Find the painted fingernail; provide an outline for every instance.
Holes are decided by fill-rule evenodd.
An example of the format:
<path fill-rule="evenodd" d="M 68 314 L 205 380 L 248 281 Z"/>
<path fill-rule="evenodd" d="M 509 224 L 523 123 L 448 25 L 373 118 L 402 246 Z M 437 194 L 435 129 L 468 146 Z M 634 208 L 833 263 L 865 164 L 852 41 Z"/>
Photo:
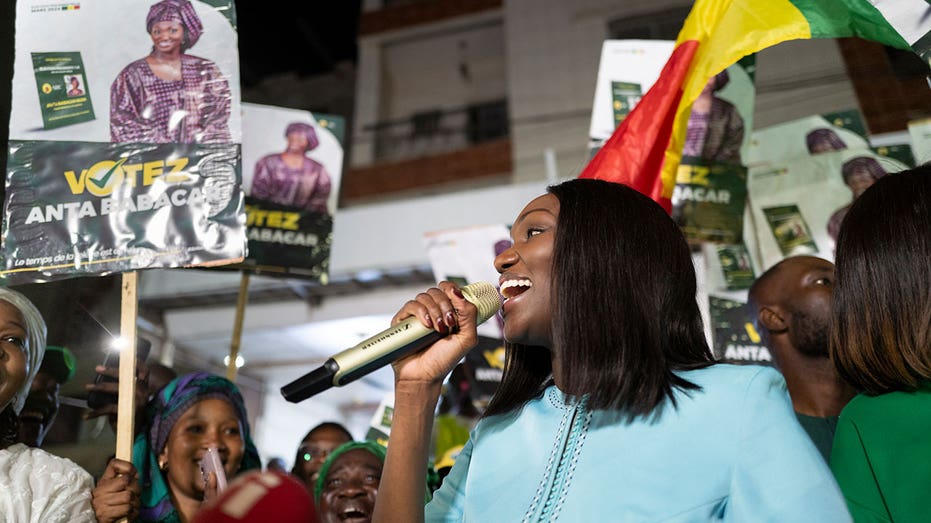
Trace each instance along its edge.
<path fill-rule="evenodd" d="M 427 314 L 425 318 L 426 319 L 427 327 L 432 328 L 433 326 L 433 322 L 429 314 Z"/>
<path fill-rule="evenodd" d="M 453 312 L 452 311 L 448 311 L 445 316 L 446 323 L 452 328 L 453 327 L 457 325 L 457 321 L 455 316 Z"/>
<path fill-rule="evenodd" d="M 463 294 L 459 288 L 455 288 L 453 292 L 458 298 L 463 299 L 464 299 L 464 295 Z"/>

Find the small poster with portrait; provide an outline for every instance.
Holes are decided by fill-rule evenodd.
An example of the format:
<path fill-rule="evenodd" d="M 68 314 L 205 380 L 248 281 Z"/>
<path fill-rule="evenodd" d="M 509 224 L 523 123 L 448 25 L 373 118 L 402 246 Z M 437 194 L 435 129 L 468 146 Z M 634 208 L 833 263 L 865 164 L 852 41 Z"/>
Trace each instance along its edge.
<path fill-rule="evenodd" d="M 336 115 L 316 114 L 300 110 L 247 103 L 243 105 L 244 140 L 242 148 L 244 169 L 243 186 L 246 195 L 247 229 L 249 253 L 240 268 L 267 275 L 284 275 L 327 282 L 332 240 L 333 217 L 337 207 L 343 161 L 344 119 Z"/>
<path fill-rule="evenodd" d="M 37 87 L 43 125 L 45 130 L 93 120 L 95 117 L 80 53 L 59 53 L 32 53 L 33 68 Z"/>
<path fill-rule="evenodd" d="M 876 181 L 887 174 L 905 169 L 905 165 L 894 159 L 879 155 L 866 148 L 827 152 L 751 167 L 748 176 L 748 191 L 751 211 L 748 229 L 745 239 L 756 266 L 761 273 L 785 257 L 800 254 L 809 254 L 833 261 L 835 244 L 842 221 L 852 202 Z"/>
<path fill-rule="evenodd" d="M 713 255 L 706 258 L 709 270 L 715 267 L 719 268 L 724 289 L 731 291 L 747 289 L 751 286 L 755 279 L 751 258 L 745 245 L 741 244 L 726 245 L 724 244 L 710 245 L 711 249 L 705 249 L 713 251 Z"/>
<path fill-rule="evenodd" d="M 818 252 L 818 247 L 815 243 L 809 226 L 796 204 L 762 208 L 762 211 L 783 256 L 810 255 Z"/>

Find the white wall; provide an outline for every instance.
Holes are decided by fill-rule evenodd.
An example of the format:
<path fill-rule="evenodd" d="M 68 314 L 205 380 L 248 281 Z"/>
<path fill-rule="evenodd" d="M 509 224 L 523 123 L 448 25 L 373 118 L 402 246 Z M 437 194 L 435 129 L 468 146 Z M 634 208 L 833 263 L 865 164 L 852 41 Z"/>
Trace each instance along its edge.
<path fill-rule="evenodd" d="M 423 37 L 429 40 L 429 45 L 424 45 L 424 39 L 411 37 L 385 43 L 382 49 L 382 97 L 381 118 L 389 120 L 409 118 L 414 113 L 426 110 L 459 108 L 468 104 L 506 98 L 506 65 L 504 59 L 504 40 L 503 27 L 499 19 L 475 21 L 454 31 L 441 31 Z M 467 76 L 463 76 L 460 65 L 466 68 Z"/>

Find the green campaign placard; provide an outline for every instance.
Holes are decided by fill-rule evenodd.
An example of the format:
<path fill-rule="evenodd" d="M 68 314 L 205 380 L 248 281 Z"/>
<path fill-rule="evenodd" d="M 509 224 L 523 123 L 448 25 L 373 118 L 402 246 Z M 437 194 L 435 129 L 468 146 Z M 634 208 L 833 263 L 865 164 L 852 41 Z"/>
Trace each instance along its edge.
<path fill-rule="evenodd" d="M 741 243 L 743 224 L 743 217 L 747 193 L 747 169 L 741 165 L 706 162 L 692 157 L 684 157 L 679 167 L 672 199 L 673 206 L 672 215 L 674 219 L 681 227 L 686 238 L 691 241 L 707 241 L 731 244 Z"/>
<path fill-rule="evenodd" d="M 749 253 L 745 245 L 741 244 L 735 245 L 716 245 L 716 251 L 723 275 L 726 290 L 740 290 L 749 288 L 752 284 L 754 280 L 754 273 Z"/>
<path fill-rule="evenodd" d="M 643 93 L 641 84 L 631 82 L 611 81 L 612 106 L 615 126 L 619 125 L 642 98 Z"/>
<path fill-rule="evenodd" d="M 58 52 L 54 53 L 31 53 L 44 129 L 51 129 L 96 119 L 94 113 L 81 55 L 79 52 Z"/>
<path fill-rule="evenodd" d="M 818 249 L 807 222 L 801 213 L 797 205 L 787 205 L 783 206 L 766 208 L 762 209 L 770 228 L 783 256 L 818 253 Z"/>
<path fill-rule="evenodd" d="M 891 145 L 885 145 L 871 148 L 872 151 L 883 157 L 893 159 L 911 168 L 917 166 L 912 148 L 909 144 L 893 144 Z"/>
<path fill-rule="evenodd" d="M 709 296 L 709 309 L 712 327 L 713 351 L 716 360 L 730 363 L 741 364 L 772 365 L 772 357 L 769 351 L 762 343 L 761 338 L 754 325 L 753 314 L 747 304 L 716 296 Z"/>

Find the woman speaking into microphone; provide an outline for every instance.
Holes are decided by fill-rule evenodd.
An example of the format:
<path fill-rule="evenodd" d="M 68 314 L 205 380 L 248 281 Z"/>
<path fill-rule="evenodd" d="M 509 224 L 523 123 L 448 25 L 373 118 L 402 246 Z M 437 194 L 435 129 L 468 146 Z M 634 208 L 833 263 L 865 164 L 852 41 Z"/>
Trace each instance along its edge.
<path fill-rule="evenodd" d="M 396 323 L 412 317 L 444 336 L 426 350 L 395 361 L 395 406 L 387 455 L 374 521 L 774 521 L 849 521 L 849 515 L 827 465 L 795 419 L 782 377 L 770 368 L 716 364 L 706 343 L 696 297 L 696 280 L 688 246 L 674 222 L 659 205 L 625 185 L 579 178 L 555 186 L 523 208 L 511 229 L 513 245 L 494 259 L 502 295 L 506 360 L 503 379 L 490 405 L 431 502 L 423 506 L 424 478 L 434 411 L 444 377 L 477 341 L 475 310 L 453 283 L 443 282 L 408 301 L 392 319 Z"/>

